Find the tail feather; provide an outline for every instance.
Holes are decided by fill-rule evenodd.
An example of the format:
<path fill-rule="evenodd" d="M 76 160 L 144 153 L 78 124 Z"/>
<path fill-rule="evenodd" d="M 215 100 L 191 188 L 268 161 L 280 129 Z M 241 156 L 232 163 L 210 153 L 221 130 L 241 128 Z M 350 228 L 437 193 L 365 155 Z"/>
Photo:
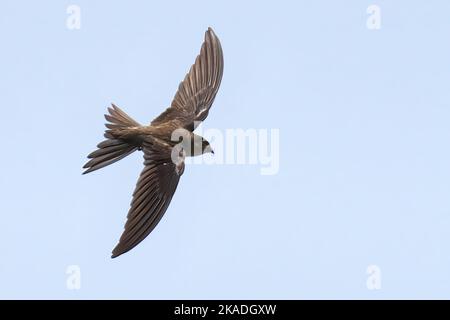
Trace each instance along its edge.
<path fill-rule="evenodd" d="M 120 160 L 139 149 L 140 146 L 133 142 L 133 141 L 117 138 L 113 133 L 127 128 L 140 126 L 140 124 L 134 120 L 119 108 L 112 103 L 112 107 L 108 108 L 109 114 L 105 114 L 105 119 L 110 122 L 104 125 L 110 130 L 105 130 L 105 138 L 108 138 L 97 145 L 97 149 L 88 155 L 89 161 L 82 167 L 85 169 L 84 174 L 97 170 Z"/>

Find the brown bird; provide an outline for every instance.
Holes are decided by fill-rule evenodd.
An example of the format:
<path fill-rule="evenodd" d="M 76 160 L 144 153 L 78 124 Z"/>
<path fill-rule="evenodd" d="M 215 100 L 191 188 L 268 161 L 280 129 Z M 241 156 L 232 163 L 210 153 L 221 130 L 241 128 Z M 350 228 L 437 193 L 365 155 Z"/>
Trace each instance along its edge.
<path fill-rule="evenodd" d="M 124 231 L 117 245 L 112 252 L 112 259 L 132 249 L 151 233 L 166 211 L 177 187 L 180 178 L 184 171 L 184 159 L 188 156 L 195 156 L 210 152 L 214 153 L 208 141 L 200 136 L 193 133 L 198 124 L 206 118 L 220 86 L 223 72 L 223 55 L 220 41 L 210 27 L 206 32 L 200 52 L 185 78 L 180 84 L 171 105 L 148 125 L 141 125 L 114 104 L 108 110 L 110 114 L 105 114 L 107 128 L 104 135 L 106 140 L 97 145 L 98 149 L 87 156 L 90 160 L 82 167 L 87 169 L 83 174 L 91 172 L 111 164 L 138 150 L 143 151 L 144 155 L 144 168 L 137 182 L 127 217 Z"/>

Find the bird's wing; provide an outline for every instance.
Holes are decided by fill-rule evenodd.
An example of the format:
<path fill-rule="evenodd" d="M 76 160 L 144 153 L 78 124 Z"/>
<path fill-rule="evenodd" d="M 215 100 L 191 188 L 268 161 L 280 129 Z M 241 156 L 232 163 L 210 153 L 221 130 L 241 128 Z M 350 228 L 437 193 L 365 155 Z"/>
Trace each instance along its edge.
<path fill-rule="evenodd" d="M 144 163 L 145 167 L 141 173 L 136 185 L 124 230 L 118 244 L 114 249 L 112 253 L 112 259 L 132 249 L 151 233 L 162 217 L 167 209 L 176 190 L 180 177 L 183 173 L 184 169 L 184 162 L 180 161 L 178 165 L 173 162 L 169 152 L 158 150 L 148 146 L 144 146 Z"/>
<path fill-rule="evenodd" d="M 168 108 L 160 115 L 152 121 L 151 125 L 157 125 L 172 121 L 176 122 L 179 126 L 187 129 L 193 131 L 200 122 L 205 120 L 219 88 L 223 73 L 223 55 L 221 45 L 219 40 L 210 27 L 205 34 L 205 39 L 202 45 L 200 53 L 191 67 L 189 72 L 181 83 L 170 107 Z"/>

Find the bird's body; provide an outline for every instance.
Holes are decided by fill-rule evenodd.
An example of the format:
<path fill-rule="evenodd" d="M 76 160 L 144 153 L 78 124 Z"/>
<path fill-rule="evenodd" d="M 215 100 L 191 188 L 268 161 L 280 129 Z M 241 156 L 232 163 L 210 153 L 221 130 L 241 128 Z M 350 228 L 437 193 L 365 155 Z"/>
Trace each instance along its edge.
<path fill-rule="evenodd" d="M 148 125 L 141 125 L 114 104 L 108 109 L 109 114 L 104 115 L 107 121 L 105 135 L 106 140 L 97 145 L 98 149 L 87 156 L 92 159 L 85 164 L 86 173 L 102 168 L 117 161 L 138 150 L 144 152 L 144 168 L 137 182 L 124 231 L 117 246 L 113 251 L 112 258 L 116 257 L 130 250 L 143 240 L 154 228 L 163 216 L 177 187 L 180 178 L 184 171 L 184 159 L 188 156 L 195 156 L 212 151 L 208 141 L 192 132 L 206 118 L 219 88 L 223 71 L 223 59 L 222 50 L 219 40 L 210 27 L 205 35 L 205 39 L 200 52 L 189 72 L 181 83 L 170 107 Z"/>

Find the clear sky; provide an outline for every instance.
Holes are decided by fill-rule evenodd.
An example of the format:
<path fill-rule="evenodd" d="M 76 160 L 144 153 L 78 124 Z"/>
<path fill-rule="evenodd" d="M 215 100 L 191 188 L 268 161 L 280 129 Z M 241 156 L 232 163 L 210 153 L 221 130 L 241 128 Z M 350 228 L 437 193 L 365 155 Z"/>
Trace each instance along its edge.
<path fill-rule="evenodd" d="M 278 298 L 297 299 L 320 298 L 450 298 L 450 41 L 450 1 L 221 1 L 70 1 L 1 1 L 0 32 L 1 166 L 0 298 L 156 298 Z M 223 83 L 203 129 L 279 129 L 279 173 L 261 176 L 260 165 L 188 165 L 167 213 L 152 234 L 132 251 L 112 261 L 109 254 L 120 236 L 134 187 L 142 165 L 142 156 L 137 153 L 109 167 L 85 176 L 80 175 L 87 156 L 102 139 L 104 111 L 112 101 L 142 123 L 147 123 L 169 105 L 177 87 L 199 51 L 205 30 L 211 25 L 222 42 L 225 60 Z M 368 6 L 376 4 L 381 11 L 380 29 L 368 29 Z M 68 5 L 80 7 L 80 29 L 67 28 Z M 79 285 L 71 286 L 72 271 L 80 272 Z"/>

